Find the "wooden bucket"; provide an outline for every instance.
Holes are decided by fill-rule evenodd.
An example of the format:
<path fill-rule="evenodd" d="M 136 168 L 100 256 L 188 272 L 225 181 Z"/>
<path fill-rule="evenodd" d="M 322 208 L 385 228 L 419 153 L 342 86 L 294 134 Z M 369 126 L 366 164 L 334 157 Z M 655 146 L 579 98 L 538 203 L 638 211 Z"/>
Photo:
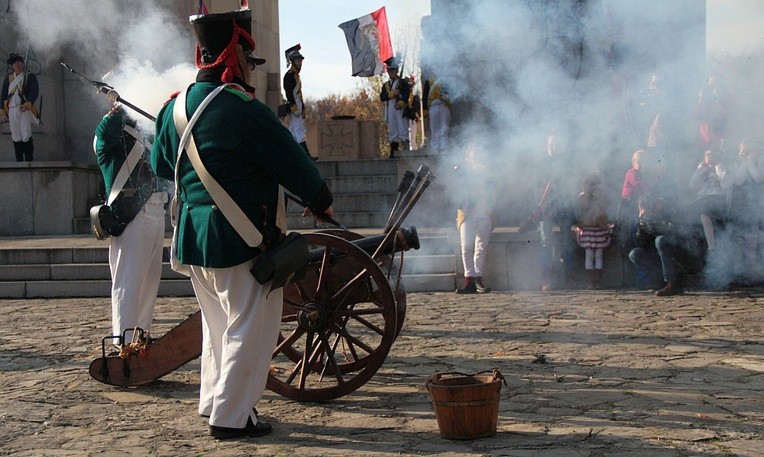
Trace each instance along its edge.
<path fill-rule="evenodd" d="M 430 393 L 441 437 L 446 439 L 461 440 L 466 440 L 489 437 L 496 434 L 498 418 L 501 385 L 507 382 L 498 370 L 468 374 L 456 372 L 434 373 L 426 380 L 426 388 Z M 491 373 L 491 375 L 478 376 L 483 373 Z"/>

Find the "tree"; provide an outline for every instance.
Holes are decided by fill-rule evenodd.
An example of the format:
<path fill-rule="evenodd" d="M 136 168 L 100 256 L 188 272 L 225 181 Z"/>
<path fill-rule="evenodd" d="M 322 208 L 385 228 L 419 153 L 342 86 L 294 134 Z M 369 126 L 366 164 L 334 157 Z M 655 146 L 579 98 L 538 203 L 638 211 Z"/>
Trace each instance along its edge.
<path fill-rule="evenodd" d="M 387 141 L 387 132 L 384 120 L 384 107 L 378 97 L 384 82 L 383 76 L 374 76 L 372 77 L 359 79 L 357 87 L 348 95 L 342 96 L 335 94 L 319 99 L 312 99 L 306 96 L 306 117 L 305 122 L 309 124 L 328 119 L 334 116 L 354 116 L 357 120 L 372 121 L 377 122 L 379 127 L 379 150 L 380 156 L 389 156 L 389 145 Z"/>

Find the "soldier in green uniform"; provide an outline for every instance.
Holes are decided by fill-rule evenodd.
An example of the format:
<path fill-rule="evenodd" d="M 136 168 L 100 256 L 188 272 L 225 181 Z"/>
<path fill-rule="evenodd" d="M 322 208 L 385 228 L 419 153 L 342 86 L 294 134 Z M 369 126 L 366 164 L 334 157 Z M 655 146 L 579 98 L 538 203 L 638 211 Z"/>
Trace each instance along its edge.
<path fill-rule="evenodd" d="M 312 213 L 332 215 L 332 196 L 317 168 L 271 110 L 248 93 L 230 87 L 223 90 L 206 108 L 192 130 L 201 160 L 209 173 L 234 200 L 263 236 L 263 246 L 249 246 L 227 220 L 211 197 L 185 152 L 177 165 L 177 185 L 179 189 L 177 228 L 177 254 L 180 262 L 190 266 L 190 276 L 203 316 L 203 339 L 199 413 L 209 417 L 210 434 L 218 439 L 265 435 L 271 432 L 271 425 L 258 420 L 255 407 L 265 388 L 272 352 L 277 341 L 283 300 L 282 288 L 269 293 L 270 283 L 260 285 L 249 272 L 254 260 L 262 250 L 277 243 L 284 230 L 283 199 L 278 198 L 280 185 L 305 201 Z M 246 57 L 256 48 L 251 36 L 251 11 L 240 10 L 235 12 L 192 16 L 191 21 L 197 40 L 196 64 L 199 69 L 196 80 L 187 90 L 185 112 L 189 119 L 205 97 L 223 83 L 234 82 L 241 85 L 250 78 Z M 159 177 L 174 179 L 179 137 L 173 118 L 174 98 L 159 111 L 151 164 Z"/>
<path fill-rule="evenodd" d="M 112 306 L 112 335 L 125 337 L 124 343 L 129 344 L 134 338 L 132 330 L 137 327 L 147 332 L 151 329 L 153 313 L 161 278 L 162 261 L 167 193 L 158 190 L 157 181 L 143 157 L 145 149 L 143 141 L 139 141 L 133 135 L 142 137 L 131 122 L 122 115 L 120 105 L 116 104 L 101 121 L 95 131 L 94 151 L 104 179 L 106 195 L 114 212 L 120 215 L 135 214 L 120 233 L 113 233 L 109 240 L 109 261 L 112 280 L 111 296 Z M 129 167 L 125 167 L 126 158 L 133 152 L 141 156 L 125 181 L 117 178 L 120 173 L 128 173 Z M 120 189 L 114 189 L 116 181 Z"/>

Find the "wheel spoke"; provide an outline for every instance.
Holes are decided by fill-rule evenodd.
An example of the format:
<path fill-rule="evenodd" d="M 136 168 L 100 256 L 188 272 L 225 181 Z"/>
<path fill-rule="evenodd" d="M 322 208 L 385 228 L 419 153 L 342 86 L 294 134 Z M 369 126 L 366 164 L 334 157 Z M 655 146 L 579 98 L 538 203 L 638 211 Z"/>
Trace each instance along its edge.
<path fill-rule="evenodd" d="M 308 332 L 306 336 L 305 343 L 305 349 L 300 360 L 296 363 L 294 368 L 287 379 L 287 383 L 290 384 L 295 378 L 299 373 L 300 379 L 298 383 L 298 388 L 302 389 L 304 385 L 304 379 L 307 375 L 305 368 L 307 362 L 307 358 L 312 346 L 313 334 L 312 332 Z"/>
<path fill-rule="evenodd" d="M 302 305 L 304 303 L 293 299 L 286 295 L 284 295 L 284 297 L 283 301 L 288 305 L 292 307 L 297 308 L 299 309 Z"/>
<path fill-rule="evenodd" d="M 281 335 L 274 353 L 273 363 L 276 368 L 268 377 L 268 388 L 277 393 L 298 401 L 321 401 L 337 398 L 356 390 L 371 378 L 381 365 L 395 339 L 397 325 L 397 296 L 393 294 L 390 282 L 385 276 L 384 267 L 351 241 L 362 238 L 352 233 L 348 236 L 317 232 L 306 234 L 315 259 L 305 272 L 305 276 L 291 284 L 284 294 Z"/>
<path fill-rule="evenodd" d="M 329 275 L 329 262 L 331 254 L 331 249 L 328 245 L 324 251 L 321 262 L 319 273 L 319 277 L 316 286 L 315 297 L 323 297 L 327 292 L 323 290 L 326 282 Z"/>
<path fill-rule="evenodd" d="M 380 335 L 384 335 L 384 330 L 382 329 L 378 326 L 364 319 L 359 316 L 354 316 L 353 318 L 371 330 Z"/>
<path fill-rule="evenodd" d="M 353 278 L 349 281 L 333 295 L 328 299 L 329 302 L 333 302 L 338 300 L 341 295 L 349 293 L 353 289 L 362 283 L 361 281 L 366 277 L 367 269 L 363 269 Z"/>
<path fill-rule="evenodd" d="M 341 334 L 347 341 L 355 343 L 359 347 L 365 351 L 370 354 L 374 354 L 374 349 L 373 349 L 357 338 L 349 334 L 345 329 L 332 325 L 333 330 L 337 333 Z"/>
<path fill-rule="evenodd" d="M 322 333 L 318 335 L 321 340 L 322 345 L 325 349 L 326 359 L 324 366 L 321 373 L 320 379 L 321 381 L 328 365 L 330 365 L 334 374 L 338 384 L 344 384 L 344 379 L 337 363 L 334 350 L 330 346 L 327 336 Z"/>
<path fill-rule="evenodd" d="M 298 326 L 292 333 L 279 344 L 278 344 L 273 353 L 273 356 L 277 355 L 280 352 L 287 346 L 292 346 L 293 343 L 300 338 L 301 335 L 304 334 L 304 330 Z"/>

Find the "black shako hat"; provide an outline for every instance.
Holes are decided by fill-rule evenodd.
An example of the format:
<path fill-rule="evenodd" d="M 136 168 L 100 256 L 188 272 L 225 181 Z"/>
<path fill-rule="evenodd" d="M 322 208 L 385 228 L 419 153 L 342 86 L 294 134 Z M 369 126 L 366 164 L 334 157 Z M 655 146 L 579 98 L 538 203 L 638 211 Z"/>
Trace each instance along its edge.
<path fill-rule="evenodd" d="M 395 70 L 399 69 L 400 63 L 399 64 L 400 59 L 394 56 L 388 59 L 384 62 L 387 68 L 390 69 L 395 69 Z"/>
<path fill-rule="evenodd" d="M 246 36 L 239 31 L 238 43 L 244 47 L 244 52 L 248 53 L 254 49 L 254 42 L 251 36 L 251 22 L 252 14 L 249 8 L 235 11 L 223 13 L 214 13 L 190 16 L 189 20 L 196 36 L 202 65 L 215 63 L 224 51 L 237 43 L 232 43 L 232 39 L 235 32 L 234 24 L 245 32 Z"/>
<path fill-rule="evenodd" d="M 298 51 L 301 49 L 301 45 L 299 43 L 285 50 L 285 57 L 288 62 L 293 62 L 297 59 L 304 59 L 304 56 Z"/>
<path fill-rule="evenodd" d="M 8 58 L 7 63 L 9 65 L 13 65 L 16 61 L 20 61 L 23 62 L 24 60 L 22 56 L 16 53 L 11 53 Z"/>

